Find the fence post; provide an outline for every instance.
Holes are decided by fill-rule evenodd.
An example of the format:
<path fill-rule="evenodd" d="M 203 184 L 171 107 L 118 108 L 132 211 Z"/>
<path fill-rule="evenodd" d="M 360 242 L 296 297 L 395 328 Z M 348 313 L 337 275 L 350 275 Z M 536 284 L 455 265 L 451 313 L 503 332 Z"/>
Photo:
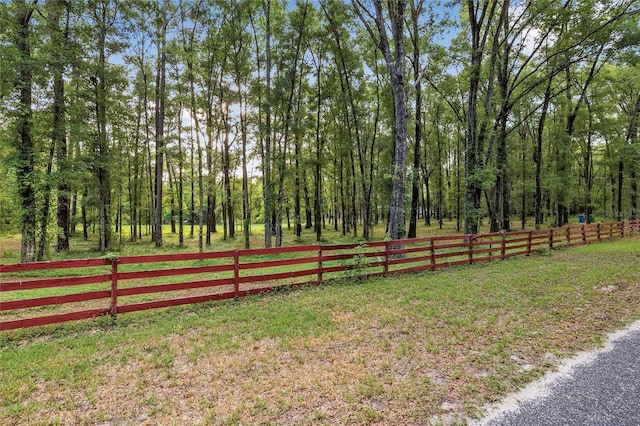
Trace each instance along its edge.
<path fill-rule="evenodd" d="M 322 260 L 323 252 L 322 247 L 320 244 L 318 247 L 318 279 L 317 277 L 318 284 L 322 284 L 323 280 L 323 268 L 322 264 L 323 264 Z"/>
<path fill-rule="evenodd" d="M 553 249 L 554 241 L 554 230 L 555 229 L 551 228 L 549 230 L 549 237 L 548 246 L 551 251 Z"/>
<path fill-rule="evenodd" d="M 621 238 L 624 238 L 624 224 L 625 222 L 623 221 L 619 223 L 619 226 L 621 230 Z"/>
<path fill-rule="evenodd" d="M 431 257 L 430 262 L 431 262 L 430 266 L 432 271 L 436 270 L 435 269 L 436 264 L 435 251 L 435 241 L 433 237 L 430 240 Z"/>
<path fill-rule="evenodd" d="M 566 231 L 566 235 L 567 245 L 570 246 L 571 244 L 571 234 L 570 229 L 571 231 L 571 226 L 568 225 Z"/>
<path fill-rule="evenodd" d="M 600 241 L 601 241 L 601 228 L 600 223 L 597 223 L 597 240 Z"/>
<path fill-rule="evenodd" d="M 469 251 L 468 256 L 469 260 L 469 264 L 472 264 L 473 262 L 473 248 L 474 244 L 473 243 L 476 236 L 474 235 L 469 235 Z"/>
<path fill-rule="evenodd" d="M 239 297 L 239 286 L 240 264 L 239 260 L 240 256 L 239 254 L 239 250 L 236 249 L 234 252 L 234 297 L 237 298 Z"/>
<path fill-rule="evenodd" d="M 585 225 L 582 225 L 581 228 L 581 232 L 582 240 L 583 244 L 586 244 L 586 234 Z"/>
<path fill-rule="evenodd" d="M 385 248 L 384 259 L 383 272 L 383 276 L 387 276 L 389 269 L 389 251 L 390 245 L 389 241 L 385 241 Z"/>
<path fill-rule="evenodd" d="M 118 272 L 117 266 L 118 264 L 118 259 L 111 259 L 111 306 L 110 313 L 113 320 L 115 320 L 117 315 L 117 296 L 118 288 L 117 290 Z"/>
<path fill-rule="evenodd" d="M 506 256 L 506 233 L 507 232 L 503 231 L 501 237 L 501 259 L 504 260 Z"/>
<path fill-rule="evenodd" d="M 527 255 L 528 257 L 531 253 L 532 243 L 532 231 L 529 231 L 528 233 L 527 246 Z"/>

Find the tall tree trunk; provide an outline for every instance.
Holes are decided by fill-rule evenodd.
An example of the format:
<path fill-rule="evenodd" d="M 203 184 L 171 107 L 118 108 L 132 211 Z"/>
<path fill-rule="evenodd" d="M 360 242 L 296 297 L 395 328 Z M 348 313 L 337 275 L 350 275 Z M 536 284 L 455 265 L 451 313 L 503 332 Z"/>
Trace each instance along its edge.
<path fill-rule="evenodd" d="M 129 158 L 128 162 L 130 170 L 128 174 L 129 200 L 131 210 L 130 219 L 130 241 L 134 242 L 137 240 L 138 224 L 138 216 L 141 210 L 140 201 L 139 181 L 141 181 L 140 176 L 140 160 L 139 162 L 140 133 L 142 116 L 141 111 L 142 105 L 140 96 L 138 98 L 136 123 L 134 131 L 134 149 L 133 158 Z"/>
<path fill-rule="evenodd" d="M 392 187 L 392 200 L 390 214 L 390 238 L 395 239 L 400 239 L 404 237 L 405 233 L 404 223 L 405 219 L 404 189 L 406 174 L 407 143 L 406 138 L 408 112 L 405 89 L 404 64 L 403 28 L 404 20 L 404 2 L 398 1 L 397 16 L 393 24 L 395 45 L 395 57 L 393 61 L 386 59 L 391 77 L 394 102 L 395 130 L 394 167 Z"/>
<path fill-rule="evenodd" d="M 637 165 L 637 160 L 634 160 L 635 165 L 632 169 L 630 174 L 631 186 L 631 210 L 629 216 L 629 220 L 637 220 L 639 214 L 638 209 L 638 194 L 637 171 L 636 172 Z"/>
<path fill-rule="evenodd" d="M 202 168 L 203 168 L 203 156 L 202 149 L 198 143 L 198 166 L 199 170 L 198 177 L 198 195 L 199 201 L 198 224 L 199 231 L 198 234 L 198 244 L 199 252 L 203 252 L 204 233 L 203 229 L 204 225 L 204 188 Z"/>
<path fill-rule="evenodd" d="M 357 192 L 356 171 L 355 163 L 354 159 L 353 150 L 350 150 L 350 162 L 351 170 L 350 174 L 351 192 L 351 209 L 353 232 L 353 237 L 357 239 L 357 207 L 356 196 Z"/>
<path fill-rule="evenodd" d="M 167 16 L 168 0 L 163 0 L 160 38 L 158 41 L 158 54 L 159 60 L 156 78 L 155 121 L 156 162 L 155 165 L 155 208 L 154 210 L 156 227 L 154 237 L 156 247 L 161 247 L 163 243 L 162 227 L 163 221 L 163 177 L 164 155 L 164 132 L 166 89 L 166 53 L 165 49 L 167 26 Z"/>
<path fill-rule="evenodd" d="M 178 195 L 177 193 L 178 203 L 178 243 L 179 247 L 184 247 L 184 222 L 183 185 L 184 173 L 182 137 L 182 118 L 183 104 L 181 100 L 179 104 L 177 121 L 178 139 L 178 178 L 177 187 Z"/>
<path fill-rule="evenodd" d="M 321 93 L 321 85 L 322 55 L 318 53 L 317 59 L 316 88 L 317 86 L 316 103 L 316 129 L 315 134 L 316 156 L 316 161 L 314 173 L 315 181 L 315 192 L 314 211 L 315 213 L 314 222 L 316 237 L 316 241 L 320 242 L 322 233 L 322 227 L 321 223 L 322 215 L 322 194 L 321 185 L 322 181 L 321 176 L 322 150 L 321 123 L 322 110 Z"/>
<path fill-rule="evenodd" d="M 461 207 L 462 203 L 461 178 L 461 166 L 460 164 L 462 156 L 461 140 L 460 129 L 456 133 L 456 231 L 460 233 L 461 227 L 462 211 Z"/>
<path fill-rule="evenodd" d="M 301 212 L 301 183 L 300 176 L 301 172 L 300 167 L 300 163 L 302 160 L 301 144 L 302 146 L 302 137 L 296 135 L 294 143 L 294 163 L 295 167 L 294 188 L 294 233 L 296 238 L 300 238 L 302 233 Z"/>
<path fill-rule="evenodd" d="M 586 105 L 588 110 L 588 125 L 586 139 L 584 144 L 583 159 L 582 158 L 583 163 L 584 191 L 583 209 L 585 214 L 587 224 L 592 223 L 591 216 L 593 210 L 591 203 L 591 195 L 593 179 L 593 157 L 592 153 L 593 123 L 593 114 L 590 103 L 586 101 Z"/>
<path fill-rule="evenodd" d="M 32 87 L 33 73 L 31 67 L 31 20 L 34 9 L 33 5 L 28 4 L 23 1 L 18 3 L 19 9 L 17 15 L 17 21 L 18 27 L 15 41 L 19 54 L 20 66 L 16 86 L 19 91 L 19 105 L 17 113 L 17 137 L 15 143 L 18 154 L 18 161 L 16 169 L 20 207 L 22 231 L 21 248 L 21 262 L 30 262 L 34 260 L 36 248 L 36 206 L 34 173 L 35 157 L 35 149 L 32 131 Z"/>
<path fill-rule="evenodd" d="M 128 201 L 130 208 L 130 220 L 129 227 L 130 241 L 135 242 L 136 221 L 136 215 L 137 211 L 136 200 L 135 196 L 136 192 L 135 182 L 138 180 L 133 177 L 134 173 L 132 163 L 132 159 L 129 157 L 127 160 L 127 191 Z M 137 136 L 136 139 L 136 148 L 134 148 L 133 158 L 135 159 L 137 156 Z"/>
<path fill-rule="evenodd" d="M 231 143 L 229 137 L 231 131 L 229 103 L 223 106 L 223 94 L 221 89 L 220 98 L 220 111 L 222 115 L 221 119 L 222 131 L 222 158 L 223 186 L 224 194 L 223 221 L 225 229 L 224 237 L 225 241 L 228 235 L 229 238 L 235 238 L 235 227 L 233 209 L 232 195 L 230 173 L 231 164 L 230 163 L 230 155 Z"/>
<path fill-rule="evenodd" d="M 50 182 L 53 165 L 53 160 L 55 153 L 55 140 L 53 137 L 50 144 L 49 153 L 46 170 L 45 180 L 46 180 L 42 191 L 43 193 L 43 201 L 40 210 L 40 218 L 41 222 L 39 234 L 38 245 L 36 256 L 36 261 L 43 261 L 48 240 L 47 230 L 50 216 L 51 194 L 51 186 Z"/>
<path fill-rule="evenodd" d="M 344 161 L 341 156 L 339 163 L 340 177 L 339 189 L 340 195 L 340 203 L 341 209 L 340 213 L 342 220 L 342 234 L 343 236 L 347 234 L 348 230 L 347 231 L 348 222 L 346 218 L 347 214 L 346 209 L 345 192 L 344 187 L 345 189 L 344 168 Z M 334 160 L 334 170 L 336 167 L 336 160 Z"/>
<path fill-rule="evenodd" d="M 405 233 L 405 213 L 404 186 L 406 177 L 407 133 L 407 118 L 408 114 L 405 85 L 405 76 L 404 31 L 406 4 L 406 0 L 397 0 L 388 2 L 388 11 L 389 23 L 385 19 L 381 0 L 373 0 L 375 12 L 374 18 L 375 30 L 371 24 L 364 15 L 364 7 L 360 1 L 355 0 L 356 6 L 355 11 L 365 26 L 371 38 L 383 55 L 389 73 L 394 103 L 394 153 L 391 204 L 389 216 L 389 234 L 392 239 L 402 239 Z M 393 51 L 392 51 L 387 33 L 387 25 L 391 28 L 393 40 Z"/>
<path fill-rule="evenodd" d="M 176 200 L 177 184 L 178 186 L 177 180 L 176 173 L 173 169 L 171 164 L 168 158 L 166 160 L 166 166 L 168 177 L 169 187 L 170 195 L 169 193 L 170 215 L 170 225 L 171 233 L 174 234 L 176 233 L 176 218 L 177 214 L 176 209 Z"/>
<path fill-rule="evenodd" d="M 295 132 L 294 139 L 294 158 L 295 166 L 294 189 L 294 231 L 296 238 L 300 238 L 302 230 L 301 217 L 301 197 L 300 164 L 302 161 L 302 152 L 303 138 L 304 134 L 299 130 Z M 299 76 L 296 112 L 299 117 L 301 110 L 301 106 L 303 99 L 303 91 L 302 93 L 303 83 L 307 77 L 300 71 Z"/>
<path fill-rule="evenodd" d="M 526 202 L 527 198 L 526 190 L 527 178 L 526 168 L 527 164 L 526 147 L 525 149 L 527 133 L 523 127 L 520 132 L 520 137 L 522 149 L 521 158 L 521 174 L 522 172 L 521 189 L 522 193 L 521 198 L 521 228 L 523 231 L 526 227 L 527 213 L 527 206 Z"/>
<path fill-rule="evenodd" d="M 313 227 L 312 211 L 311 204 L 311 200 L 309 188 L 306 176 L 306 169 L 303 168 L 302 172 L 303 182 L 303 189 L 305 205 L 305 229 L 312 229 Z"/>
<path fill-rule="evenodd" d="M 77 192 L 72 192 L 71 203 L 71 219 L 70 234 L 74 237 L 76 232 L 77 218 L 77 206 L 78 196 Z"/>
<path fill-rule="evenodd" d="M 339 201 L 338 192 L 339 194 L 339 185 L 333 185 L 333 197 L 332 208 L 329 209 L 332 215 L 332 219 L 334 227 L 334 231 L 338 232 L 338 224 L 340 216 L 338 211 Z M 334 170 L 335 168 L 336 161 L 334 157 Z"/>
<path fill-rule="evenodd" d="M 605 152 L 606 156 L 605 158 L 609 160 L 606 168 L 607 170 L 607 175 L 606 179 L 608 184 L 608 188 L 603 191 L 603 212 L 605 212 L 605 215 L 613 215 L 615 208 L 615 179 L 613 159 L 609 140 L 605 138 Z M 610 204 L 608 206 L 607 192 L 610 192 L 611 198 Z"/>
<path fill-rule="evenodd" d="M 495 212 L 495 216 L 491 223 L 491 227 L 490 232 L 506 231 L 510 232 L 510 214 L 508 178 L 507 173 L 508 166 L 507 161 L 507 146 L 506 142 L 507 136 L 507 126 L 508 116 L 504 109 L 498 119 L 499 123 L 498 139 L 496 161 L 497 170 L 495 184 L 493 208 Z"/>
<path fill-rule="evenodd" d="M 199 252 L 203 252 L 204 236 L 204 190 L 203 167 L 203 156 L 200 138 L 201 132 L 196 99 L 195 77 L 192 62 L 188 61 L 187 66 L 189 78 L 190 90 L 190 110 L 192 119 L 194 123 L 193 130 L 195 137 L 191 135 L 191 169 L 192 173 L 191 184 L 191 236 L 193 237 L 194 233 L 195 213 L 194 185 L 195 177 L 193 172 L 195 168 L 194 151 L 197 152 L 198 188 L 198 198 L 199 202 L 198 217 L 198 246 Z"/>
<path fill-rule="evenodd" d="M 214 87 L 210 86 L 210 92 L 208 95 L 206 119 L 207 133 L 206 155 L 207 169 L 208 174 L 206 182 L 207 199 L 206 224 L 207 222 L 206 245 L 212 245 L 211 233 L 217 233 L 217 195 L 218 195 L 216 178 L 217 166 L 217 144 L 220 139 L 220 135 L 222 131 L 220 127 L 216 126 L 216 134 L 214 138 L 214 123 L 213 96 Z M 223 226 L 226 222 L 223 217 Z M 226 214 L 223 206 L 223 214 Z"/>
<path fill-rule="evenodd" d="M 417 234 L 418 204 L 420 192 L 420 178 L 419 173 L 421 166 L 422 114 L 422 97 L 420 56 L 421 54 L 420 48 L 419 21 L 422 11 L 424 0 L 419 0 L 417 6 L 413 0 L 410 4 L 411 8 L 411 19 L 412 29 L 411 36 L 413 48 L 413 57 L 412 61 L 415 95 L 415 115 L 414 119 L 415 123 L 414 134 L 414 153 L 412 175 L 412 184 L 411 207 L 408 238 L 416 238 Z"/>
<path fill-rule="evenodd" d="M 111 240 L 111 174 L 109 164 L 110 155 L 107 131 L 107 53 L 107 46 L 106 39 L 108 26 L 107 21 L 109 13 L 107 4 L 101 4 L 96 13 L 101 15 L 98 19 L 100 23 L 97 38 L 97 45 L 99 56 L 95 89 L 95 99 L 97 134 L 97 157 L 95 170 L 99 188 L 99 250 L 104 253 L 109 247 Z"/>
<path fill-rule="evenodd" d="M 442 139 L 441 124 L 440 107 L 438 103 L 435 110 L 436 117 L 436 121 L 435 125 L 436 129 L 437 157 L 437 165 L 438 169 L 437 182 L 437 199 L 436 216 L 439 229 L 442 229 L 443 225 L 443 205 L 444 201 L 443 190 L 443 166 L 444 168 L 442 157 Z"/>
<path fill-rule="evenodd" d="M 631 204 L 631 210 L 628 218 L 636 221 L 639 215 L 638 208 L 638 193 L 637 170 L 640 165 L 640 154 L 637 147 L 638 141 L 638 131 L 639 127 L 638 122 L 640 118 L 640 94 L 637 94 L 635 104 L 633 109 L 630 113 L 629 122 L 626 138 L 626 144 L 630 149 L 631 154 L 630 159 L 630 176 L 631 194 L 630 198 Z M 618 206 L 621 206 L 620 201 Z"/>
<path fill-rule="evenodd" d="M 207 169 L 208 175 L 206 184 L 207 198 L 206 221 L 207 226 L 206 237 L 206 244 L 210 246 L 212 242 L 211 237 L 211 233 L 217 233 L 217 219 L 216 214 L 217 204 L 216 175 L 214 172 L 214 163 L 215 155 L 213 129 L 213 109 L 210 98 L 208 102 L 206 124 L 207 122 L 207 134 L 206 155 Z M 220 129 L 218 129 L 217 133 L 220 133 Z"/>
<path fill-rule="evenodd" d="M 189 237 L 194 238 L 195 234 L 194 229 L 196 220 L 195 197 L 196 193 L 195 186 L 196 179 L 195 172 L 196 167 L 195 158 L 195 153 L 196 149 L 194 145 L 194 138 L 195 137 L 191 136 L 190 163 L 190 187 L 191 193 L 189 207 L 189 216 L 190 226 Z"/>
<path fill-rule="evenodd" d="M 67 175 L 69 171 L 67 156 L 67 134 L 64 76 L 64 62 L 60 50 L 54 48 L 52 52 L 53 98 L 52 108 L 53 114 L 52 139 L 56 147 L 56 161 L 59 175 L 58 186 L 57 213 L 57 221 L 58 231 L 57 236 L 56 251 L 69 251 L 70 223 L 70 186 L 67 180 Z M 66 46 L 68 28 L 61 32 L 60 25 L 60 16 L 64 9 L 66 2 L 59 0 L 51 2 L 49 23 L 52 31 L 52 39 Z"/>
<path fill-rule="evenodd" d="M 146 163 L 144 167 L 145 169 L 147 182 L 144 184 L 148 185 L 148 206 L 145 217 L 148 223 L 147 231 L 150 226 L 151 229 L 152 240 L 154 238 L 155 220 L 154 210 L 155 202 L 155 191 L 153 169 L 151 139 L 151 130 L 149 112 L 149 89 L 148 76 L 145 65 L 141 69 L 143 81 L 143 102 L 145 139 Z M 144 58 L 140 62 L 144 64 Z M 142 226 L 140 226 L 140 232 L 142 232 Z"/>
<path fill-rule="evenodd" d="M 421 165 L 422 178 L 423 182 L 422 186 L 425 188 L 426 192 L 424 197 L 425 211 L 425 226 L 431 226 L 431 215 L 432 207 L 430 189 L 430 176 L 433 170 L 429 170 L 427 150 L 427 145 L 424 143 L 423 162 Z"/>
<path fill-rule="evenodd" d="M 271 115 L 271 79 L 272 69 L 271 46 L 271 0 L 262 0 L 262 4 L 265 17 L 265 57 L 266 65 L 265 76 L 266 80 L 264 113 L 265 117 L 264 136 L 263 171 L 264 171 L 263 180 L 264 215 L 265 233 L 265 247 L 272 247 L 272 217 L 274 213 L 271 174 L 271 144 L 272 140 Z"/>
<path fill-rule="evenodd" d="M 621 157 L 618 163 L 618 169 L 617 192 L 616 217 L 617 220 L 621 220 L 624 218 L 623 207 L 623 199 L 624 177 L 624 161 Z"/>
<path fill-rule="evenodd" d="M 510 57 L 512 44 L 509 40 L 509 31 L 508 12 L 511 4 L 510 0 L 505 0 L 502 4 L 500 18 L 494 39 L 494 49 L 499 39 L 499 35 L 502 31 L 503 37 L 500 41 L 502 45 L 502 54 L 499 60 L 497 78 L 501 100 L 500 108 L 496 122 L 498 131 L 497 138 L 496 173 L 493 206 L 495 214 L 492 218 L 490 232 L 497 232 L 502 230 L 510 232 L 510 194 L 508 178 L 507 133 L 508 120 L 512 106 L 509 89 Z"/>
<path fill-rule="evenodd" d="M 536 143 L 533 158 L 536 165 L 535 178 L 535 226 L 539 230 L 544 220 L 543 211 L 542 188 L 541 171 L 542 173 L 542 150 L 543 136 L 548 109 L 551 98 L 551 91 L 552 77 L 549 76 L 547 85 L 545 91 L 544 98 L 538 123 L 536 135 Z"/>
<path fill-rule="evenodd" d="M 81 216 L 83 227 L 83 239 L 86 241 L 88 238 L 88 227 L 87 208 L 88 188 L 85 184 L 83 191 L 81 203 Z"/>
<path fill-rule="evenodd" d="M 278 189 L 276 198 L 275 221 L 276 247 L 281 247 L 283 239 L 283 231 L 282 227 L 284 202 L 284 185 L 286 157 L 287 153 L 286 146 L 285 144 L 280 151 L 277 162 L 278 164 Z"/>
<path fill-rule="evenodd" d="M 246 107 L 243 103 L 243 97 L 241 91 L 240 85 L 238 82 L 238 95 L 240 103 L 240 125 L 242 144 L 242 177 L 243 211 L 243 225 L 244 245 L 245 249 L 250 249 L 250 234 L 251 212 L 249 201 L 249 183 L 247 169 L 247 122 L 246 124 L 247 116 Z"/>
<path fill-rule="evenodd" d="M 494 36 L 494 44 L 491 57 L 485 108 L 485 116 L 482 124 L 478 125 L 478 102 L 482 63 L 490 26 L 495 14 L 497 2 L 486 0 L 478 9 L 475 0 L 467 0 L 467 4 L 471 33 L 471 68 L 469 80 L 468 121 L 467 138 L 465 152 L 465 223 L 464 230 L 465 234 L 476 234 L 482 214 L 481 208 L 482 196 L 482 178 L 484 167 L 483 157 L 486 125 L 492 104 L 495 63 L 497 52 L 496 43 L 498 38 Z"/>

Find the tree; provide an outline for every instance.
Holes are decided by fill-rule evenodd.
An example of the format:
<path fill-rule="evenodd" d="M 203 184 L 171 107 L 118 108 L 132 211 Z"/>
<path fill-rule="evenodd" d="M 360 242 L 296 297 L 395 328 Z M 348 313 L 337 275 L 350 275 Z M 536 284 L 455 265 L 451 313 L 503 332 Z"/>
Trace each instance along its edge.
<path fill-rule="evenodd" d="M 334 56 L 339 73 L 343 102 L 345 111 L 344 118 L 350 140 L 355 140 L 355 148 L 357 152 L 357 161 L 359 172 L 363 232 L 362 235 L 365 240 L 369 240 L 371 236 L 371 208 L 375 166 L 374 156 L 377 137 L 380 106 L 379 95 L 377 101 L 370 101 L 376 106 L 372 115 L 368 114 L 368 98 L 374 95 L 371 85 L 364 77 L 359 53 L 352 46 L 356 45 L 356 38 L 349 35 L 354 31 L 349 31 L 345 5 L 340 2 L 335 1 L 323 6 L 324 15 L 328 22 L 329 32 L 332 36 L 335 52 Z M 368 44 L 363 46 L 364 50 L 368 49 Z M 353 149 L 349 146 L 349 151 L 353 154 Z M 377 62 L 376 54 L 373 62 Z M 354 172 L 354 184 L 356 177 Z"/>
<path fill-rule="evenodd" d="M 35 160 L 35 148 L 32 131 L 32 122 L 33 118 L 32 103 L 33 66 L 31 54 L 31 22 L 37 1 L 28 2 L 23 0 L 14 1 L 15 9 L 15 26 L 12 30 L 13 36 L 13 42 L 17 50 L 16 59 L 17 72 L 14 86 L 18 92 L 19 102 L 16 109 L 15 118 L 15 135 L 14 144 L 17 154 L 16 175 L 20 205 L 22 236 L 20 262 L 30 262 L 34 260 L 36 247 L 36 187 L 34 170 Z"/>
<path fill-rule="evenodd" d="M 408 114 L 405 81 L 405 64 L 404 33 L 406 2 L 402 0 L 389 1 L 385 12 L 381 0 L 372 0 L 374 13 L 369 12 L 370 8 L 366 7 L 360 0 L 353 0 L 354 9 L 374 43 L 381 52 L 386 64 L 390 79 L 394 102 L 394 149 L 392 195 L 392 199 L 389 217 L 389 236 L 393 239 L 399 239 L 404 236 L 405 206 L 404 195 L 405 191 L 407 144 L 407 120 Z M 393 48 L 392 48 L 386 25 L 390 26 Z"/>
<path fill-rule="evenodd" d="M 422 89 L 421 74 L 422 70 L 421 63 L 420 28 L 419 21 L 423 11 L 424 5 L 424 0 L 418 0 L 417 3 L 413 0 L 410 5 L 411 15 L 411 37 L 413 50 L 412 63 L 415 94 L 415 112 L 414 119 L 415 123 L 414 138 L 414 151 L 412 181 L 411 208 L 408 238 L 415 238 L 417 233 L 417 224 L 418 204 L 420 184 L 421 148 L 423 126 L 422 119 Z"/>
<path fill-rule="evenodd" d="M 274 212 L 272 181 L 271 170 L 272 172 L 272 110 L 271 106 L 272 102 L 272 52 L 271 48 L 272 44 L 272 16 L 271 12 L 272 4 L 272 0 L 262 0 L 262 6 L 265 22 L 265 91 L 261 117 L 265 117 L 262 125 L 264 141 L 264 145 L 262 154 L 263 174 L 264 221 L 265 235 L 265 247 L 272 247 L 272 216 Z"/>
<path fill-rule="evenodd" d="M 52 110 L 53 114 L 52 139 L 56 147 L 56 152 L 59 180 L 58 184 L 57 217 L 58 234 L 56 247 L 56 251 L 69 251 L 70 223 L 70 199 L 69 195 L 71 188 L 67 178 L 70 171 L 68 155 L 66 109 L 64 71 L 65 62 L 63 52 L 68 52 L 69 47 L 67 42 L 69 27 L 68 20 L 64 29 L 60 29 L 60 19 L 66 8 L 67 4 L 64 0 L 51 0 L 49 4 L 49 20 L 51 32 L 52 50 L 53 96 Z"/>
<path fill-rule="evenodd" d="M 238 116 L 239 123 L 236 129 L 240 131 L 241 147 L 242 177 L 242 210 L 244 245 L 248 249 L 250 245 L 250 221 L 251 215 L 249 203 L 249 183 L 247 169 L 248 154 L 247 150 L 249 134 L 248 123 L 248 84 L 250 68 L 250 52 L 247 46 L 251 42 L 248 30 L 251 3 L 247 1 L 236 3 L 232 2 L 227 5 L 228 23 L 223 30 L 224 38 L 228 44 L 230 66 L 228 72 L 230 79 L 236 86 L 235 93 L 229 93 L 228 97 L 233 97 L 233 101 L 238 103 Z M 231 130 L 231 119 L 228 107 L 225 111 L 221 112 L 225 127 L 223 140 L 223 166 L 226 214 L 230 236 L 234 237 L 235 230 L 231 180 L 229 175 L 231 170 L 229 134 Z M 221 88 L 221 97 L 223 96 Z"/>
<path fill-rule="evenodd" d="M 156 247 L 162 247 L 163 201 L 163 184 L 164 176 L 163 172 L 164 158 L 164 133 L 166 90 L 166 37 L 168 21 L 168 0 L 163 0 L 162 9 L 158 18 L 159 32 L 157 41 L 158 63 L 156 78 L 155 121 L 155 140 L 156 144 L 155 171 L 155 204 L 154 209 L 155 221 L 154 238 Z"/>
<path fill-rule="evenodd" d="M 494 80 L 498 38 L 494 36 L 487 81 L 486 98 L 483 117 L 479 113 L 478 106 L 482 66 L 487 44 L 494 19 L 498 14 L 498 2 L 493 0 L 467 0 L 466 4 L 470 31 L 470 51 L 468 103 L 467 110 L 467 137 L 465 155 L 465 223 L 464 230 L 465 234 L 476 234 L 481 216 L 481 200 L 486 178 L 485 162 L 483 156 L 487 134 L 487 127 L 493 100 Z M 508 8 L 506 1 L 499 15 L 504 17 Z M 480 116 L 482 121 L 478 122 Z"/>
<path fill-rule="evenodd" d="M 322 77 L 324 54 L 323 45 L 317 41 L 311 49 L 316 74 L 315 75 L 316 82 L 315 93 L 315 135 L 314 188 L 314 229 L 316 236 L 316 241 L 320 242 L 322 233 L 322 213 L 323 209 L 322 194 L 322 169 L 324 144 L 323 125 L 323 120 L 322 85 L 323 81 Z"/>
<path fill-rule="evenodd" d="M 107 112 L 109 100 L 109 67 L 108 56 L 111 51 L 108 48 L 108 39 L 115 30 L 121 5 L 115 0 L 94 0 L 89 3 L 89 9 L 95 26 L 97 59 L 95 65 L 95 74 L 90 78 L 94 94 L 95 128 L 93 136 L 93 161 L 92 168 L 98 183 L 98 201 L 99 243 L 98 247 L 101 252 L 106 252 L 111 242 L 112 227 L 111 208 L 111 171 L 109 162 L 111 158 L 108 129 L 108 119 Z"/>
<path fill-rule="evenodd" d="M 278 89 L 272 99 L 276 113 L 279 117 L 279 131 L 281 135 L 277 140 L 274 163 L 277 167 L 278 177 L 275 218 L 276 246 L 282 246 L 283 233 L 282 226 L 285 194 L 286 162 L 292 139 L 296 139 L 300 126 L 300 117 L 298 113 L 301 93 L 299 86 L 301 82 L 299 76 L 304 67 L 303 61 L 306 47 L 309 42 L 313 8 L 307 0 L 298 4 L 288 13 L 289 19 L 282 35 L 282 41 L 279 46 L 277 66 L 279 71 L 279 77 L 275 81 L 275 85 Z"/>

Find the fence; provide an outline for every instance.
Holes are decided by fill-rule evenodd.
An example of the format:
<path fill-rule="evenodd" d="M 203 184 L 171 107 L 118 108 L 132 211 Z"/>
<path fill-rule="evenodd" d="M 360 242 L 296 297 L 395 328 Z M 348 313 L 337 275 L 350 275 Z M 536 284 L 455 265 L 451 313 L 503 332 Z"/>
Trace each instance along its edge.
<path fill-rule="evenodd" d="M 115 318 L 117 314 L 217 300 L 237 298 L 284 288 L 323 283 L 342 278 L 400 274 L 526 255 L 541 249 L 583 244 L 638 234 L 640 220 L 632 221 L 591 224 L 548 229 L 486 234 L 445 236 L 357 244 L 321 245 L 212 252 L 134 256 L 79 260 L 68 260 L 7 265 L 0 265 L 0 331 L 110 315 Z"/>

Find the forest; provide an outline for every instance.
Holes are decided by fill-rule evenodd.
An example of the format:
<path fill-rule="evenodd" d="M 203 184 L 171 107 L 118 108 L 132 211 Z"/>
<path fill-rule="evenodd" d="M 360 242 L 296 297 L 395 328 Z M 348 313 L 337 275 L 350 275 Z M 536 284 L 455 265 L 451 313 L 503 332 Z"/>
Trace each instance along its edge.
<path fill-rule="evenodd" d="M 320 242 L 325 226 L 367 241 L 375 224 L 386 226 L 388 238 L 416 237 L 419 228 L 453 222 L 461 233 L 476 234 L 482 222 L 495 232 L 517 228 L 566 225 L 579 214 L 587 221 L 638 218 L 640 79 L 640 29 L 638 0 L 453 0 L 449 2 L 410 0 L 12 0 L 0 5 L 0 235 L 21 234 L 20 262 L 48 259 L 51 251 L 66 252 L 77 241 L 93 238 L 102 253 L 128 242 L 150 240 L 161 248 L 165 232 L 177 233 L 179 246 L 188 238 L 197 239 L 199 251 L 212 244 L 212 234 L 248 245 L 254 223 L 264 227 L 264 247 L 281 246 L 284 234 L 311 234 Z"/>

